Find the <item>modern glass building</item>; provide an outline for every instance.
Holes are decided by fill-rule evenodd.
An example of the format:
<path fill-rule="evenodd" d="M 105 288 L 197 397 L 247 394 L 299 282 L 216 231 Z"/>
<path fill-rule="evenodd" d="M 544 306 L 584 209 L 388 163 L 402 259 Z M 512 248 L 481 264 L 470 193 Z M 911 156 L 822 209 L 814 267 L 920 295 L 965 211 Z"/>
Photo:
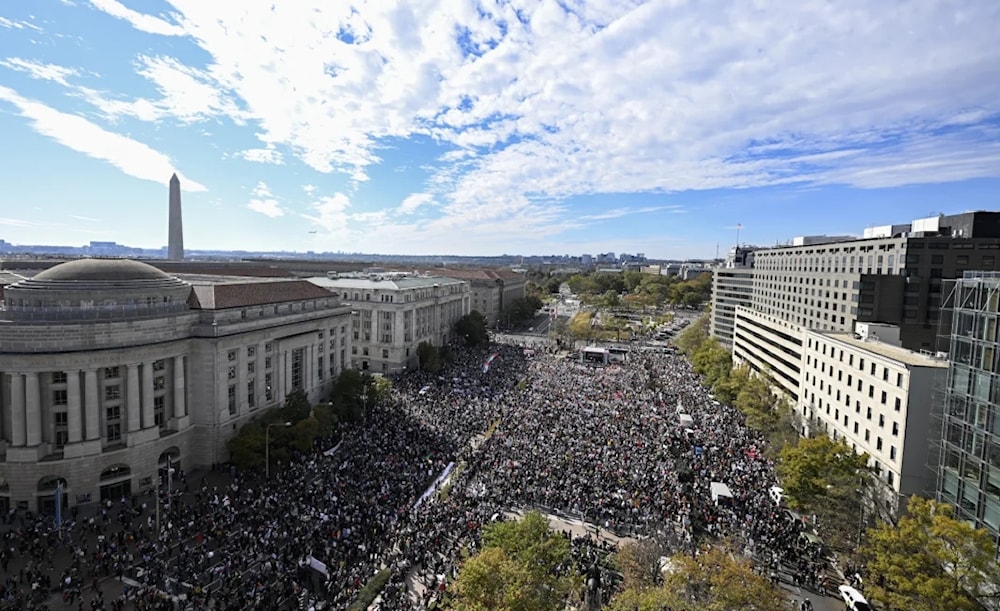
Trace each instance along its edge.
<path fill-rule="evenodd" d="M 945 281 L 942 315 L 950 318 L 950 334 L 943 338 L 951 361 L 945 387 L 942 391 L 941 416 L 942 432 L 939 444 L 936 492 L 938 499 L 954 506 L 958 516 L 989 531 L 1000 546 L 1000 337 L 998 333 L 998 316 L 1000 312 L 1000 272 L 966 272 L 962 278 Z"/>

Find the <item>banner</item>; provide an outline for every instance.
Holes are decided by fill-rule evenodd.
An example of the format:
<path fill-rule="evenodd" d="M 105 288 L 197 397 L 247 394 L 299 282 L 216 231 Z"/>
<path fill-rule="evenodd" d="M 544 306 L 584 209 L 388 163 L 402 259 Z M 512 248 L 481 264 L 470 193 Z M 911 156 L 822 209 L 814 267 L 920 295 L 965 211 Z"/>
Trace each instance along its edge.
<path fill-rule="evenodd" d="M 450 462 L 441 473 L 428 488 L 416 502 L 414 506 L 414 509 L 418 508 L 447 478 L 451 472 L 454 466 L 454 462 Z"/>

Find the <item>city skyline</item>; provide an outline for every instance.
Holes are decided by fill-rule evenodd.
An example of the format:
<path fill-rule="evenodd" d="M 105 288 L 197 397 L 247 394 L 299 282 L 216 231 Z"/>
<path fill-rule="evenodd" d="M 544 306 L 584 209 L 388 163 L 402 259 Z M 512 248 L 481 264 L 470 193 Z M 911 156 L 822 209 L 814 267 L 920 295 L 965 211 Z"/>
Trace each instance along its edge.
<path fill-rule="evenodd" d="M 167 184 L 174 171 L 181 179 L 187 249 L 481 256 L 507 254 L 641 252 L 655 259 L 711 258 L 739 241 L 767 246 L 807 234 L 860 234 L 865 227 L 978 209 L 995 209 L 1000 167 L 1000 52 L 991 44 L 1000 6 L 981 1 L 954 11 L 947 2 L 843 7 L 815 1 L 770 8 L 726 1 L 701 9 L 681 3 L 517 2 L 488 7 L 472 2 L 224 5 L 189 2 L 67 1 L 2 7 L 0 18 L 0 127 L 11 150 L 0 172 L 9 202 L 0 216 L 0 238 L 15 244 L 81 244 L 104 240 L 150 249 L 167 245 Z"/>

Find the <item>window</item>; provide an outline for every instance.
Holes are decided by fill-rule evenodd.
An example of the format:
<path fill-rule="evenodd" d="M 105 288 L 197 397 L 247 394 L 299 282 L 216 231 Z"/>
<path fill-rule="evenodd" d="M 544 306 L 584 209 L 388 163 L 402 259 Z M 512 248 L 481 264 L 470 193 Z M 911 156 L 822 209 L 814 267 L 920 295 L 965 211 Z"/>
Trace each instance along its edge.
<path fill-rule="evenodd" d="M 166 424 L 165 413 L 165 397 L 161 395 L 159 396 L 155 396 L 153 401 L 154 413 L 154 421 L 157 427 L 161 428 L 165 428 Z"/>
<path fill-rule="evenodd" d="M 881 395 L 881 404 L 886 404 L 887 402 L 887 392 L 882 390 Z"/>
<path fill-rule="evenodd" d="M 105 386 L 105 401 L 117 400 L 121 398 L 121 389 L 119 384 L 115 384 Z"/>
<path fill-rule="evenodd" d="M 64 411 L 53 412 L 53 423 L 54 441 L 56 448 L 63 448 L 68 442 L 68 414 Z"/>
<path fill-rule="evenodd" d="M 250 409 L 254 409 L 256 407 L 255 386 L 255 380 L 252 379 L 247 382 L 247 395 L 248 405 Z"/>
<path fill-rule="evenodd" d="M 272 365 L 272 362 L 271 357 L 267 356 L 269 357 L 265 357 L 265 369 L 271 369 Z"/>
<path fill-rule="evenodd" d="M 237 412 L 237 400 L 236 385 L 228 385 L 228 411 L 230 416 L 235 416 Z"/>
<path fill-rule="evenodd" d="M 121 441 L 121 411 L 120 406 L 110 406 L 105 409 L 105 436 L 108 442 L 112 443 Z"/>
<path fill-rule="evenodd" d="M 868 407 L 866 416 L 868 420 L 871 420 L 872 416 L 872 408 L 870 407 Z"/>
<path fill-rule="evenodd" d="M 164 390 L 165 386 L 165 376 L 155 376 L 153 382 L 153 387 L 155 391 L 160 391 Z"/>
<path fill-rule="evenodd" d="M 382 358 L 384 359 L 388 359 L 389 357 L 389 350 L 387 349 L 383 349 L 382 352 Z"/>
<path fill-rule="evenodd" d="M 896 384 L 896 386 L 901 388 L 903 385 L 903 374 L 901 373 L 897 373 Z"/>
<path fill-rule="evenodd" d="M 227 354 L 227 360 L 230 362 L 235 362 L 237 358 L 237 351 L 235 350 L 230 350 Z"/>
<path fill-rule="evenodd" d="M 880 414 L 879 417 L 879 427 L 884 427 L 885 422 L 885 418 L 884 415 Z"/>
<path fill-rule="evenodd" d="M 900 397 L 896 397 L 894 401 L 894 410 L 898 412 L 899 411 L 901 410 L 901 399 Z"/>
<path fill-rule="evenodd" d="M 56 372 L 52 372 L 51 376 L 52 380 L 52 384 L 65 384 L 67 381 L 67 376 L 66 372 L 62 371 L 58 371 Z"/>
<path fill-rule="evenodd" d="M 254 346 L 248 346 L 246 350 L 248 359 L 252 359 L 255 358 L 256 351 L 256 347 Z"/>
<path fill-rule="evenodd" d="M 108 367 L 104 368 L 104 378 L 120 378 L 120 369 L 117 365 L 113 367 Z"/>
<path fill-rule="evenodd" d="M 64 389 L 53 391 L 52 396 L 52 406 L 67 406 L 67 391 Z"/>
<path fill-rule="evenodd" d="M 318 357 L 317 365 L 318 371 L 318 375 L 319 379 L 323 380 L 325 376 L 324 361 L 324 357 L 320 356 L 322 357 Z"/>
<path fill-rule="evenodd" d="M 870 430 L 866 429 L 864 438 L 865 442 L 866 442 L 870 441 Z"/>
<path fill-rule="evenodd" d="M 153 362 L 152 366 L 154 371 L 163 371 L 165 368 L 165 359 L 160 359 Z"/>
<path fill-rule="evenodd" d="M 265 373 L 265 398 L 266 402 L 270 403 L 273 399 L 272 378 L 272 374 L 268 372 L 269 373 Z"/>
<path fill-rule="evenodd" d="M 363 347 L 363 355 L 365 356 L 369 356 L 369 348 L 367 347 Z"/>
<path fill-rule="evenodd" d="M 236 367 L 234 366 L 229 366 L 227 376 L 229 380 L 232 380 L 236 378 Z"/>
<path fill-rule="evenodd" d="M 247 366 L 247 370 L 249 374 L 253 374 L 255 371 L 255 362 L 253 361 L 248 361 Z"/>
<path fill-rule="evenodd" d="M 292 351 L 291 382 L 292 389 L 303 389 L 305 371 L 304 370 L 304 348 L 298 348 Z"/>
<path fill-rule="evenodd" d="M 877 437 L 876 444 L 876 449 L 880 451 L 882 450 L 883 446 L 883 442 L 881 437 Z"/>
<path fill-rule="evenodd" d="M 892 425 L 892 435 L 894 436 L 898 436 L 899 432 L 899 423 L 897 422 L 893 422 Z"/>

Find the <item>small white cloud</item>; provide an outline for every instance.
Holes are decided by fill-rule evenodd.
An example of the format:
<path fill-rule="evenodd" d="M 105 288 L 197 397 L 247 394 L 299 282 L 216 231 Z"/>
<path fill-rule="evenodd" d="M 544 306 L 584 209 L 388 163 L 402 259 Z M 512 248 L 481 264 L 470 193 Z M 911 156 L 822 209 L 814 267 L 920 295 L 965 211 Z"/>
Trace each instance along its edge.
<path fill-rule="evenodd" d="M 98 222 L 99 220 L 100 219 L 85 216 L 77 215 L 71 215 L 71 218 L 82 221 L 87 222 Z"/>
<path fill-rule="evenodd" d="M 258 198 L 269 198 L 273 197 L 273 193 L 272 193 L 266 183 L 259 181 L 251 191 L 252 195 Z"/>
<path fill-rule="evenodd" d="M 116 0 L 90 0 L 91 5 L 103 12 L 113 17 L 124 20 L 131 24 L 135 28 L 146 33 L 168 36 L 182 36 L 187 34 L 184 28 L 157 17 L 140 13 L 125 6 Z"/>
<path fill-rule="evenodd" d="M 15 29 L 20 30 L 29 29 L 38 32 L 42 32 L 43 29 L 27 21 L 13 20 L 0 16 L 0 27 L 7 29 Z"/>
<path fill-rule="evenodd" d="M 249 149 L 236 153 L 236 155 L 248 161 L 260 163 L 279 165 L 283 165 L 284 163 L 282 154 L 278 151 L 272 148 L 260 148 L 256 149 Z"/>
<path fill-rule="evenodd" d="M 251 210 L 272 218 L 284 216 L 285 212 L 276 199 L 253 199 L 247 204 L 247 208 Z"/>
<path fill-rule="evenodd" d="M 411 214 L 421 207 L 433 201 L 434 196 L 428 193 L 414 193 L 405 198 L 397 210 L 401 214 Z"/>
<path fill-rule="evenodd" d="M 349 198 L 345 194 L 338 192 L 331 196 L 321 198 L 310 207 L 315 214 L 303 214 L 302 216 L 324 229 L 327 233 L 343 232 L 347 230 L 348 216 L 347 211 L 350 206 Z"/>
<path fill-rule="evenodd" d="M 61 112 L 41 103 L 21 97 L 15 90 L 0 86 L 0 99 L 16 107 L 21 115 L 31 121 L 33 129 L 38 133 L 50 138 L 68 148 L 113 165 L 126 174 L 138 178 L 164 184 L 171 174 L 177 173 L 181 180 L 182 188 L 187 191 L 206 191 L 205 187 L 199 183 L 183 176 L 174 166 L 169 157 L 136 140 L 104 129 L 80 116 Z"/>
<path fill-rule="evenodd" d="M 307 184 L 302 186 L 302 189 L 306 194 L 311 195 L 317 190 L 316 186 L 311 184 Z"/>
<path fill-rule="evenodd" d="M 58 83 L 64 86 L 70 86 L 65 78 L 73 76 L 79 76 L 79 71 L 75 69 L 52 64 L 43 63 L 14 57 L 9 58 L 0 59 L 0 65 L 12 70 L 28 74 L 31 78 L 39 80 L 46 80 Z"/>
<path fill-rule="evenodd" d="M 0 225 L 10 226 L 17 227 L 28 227 L 35 226 L 38 224 L 32 222 L 9 218 L 0 217 Z"/>

